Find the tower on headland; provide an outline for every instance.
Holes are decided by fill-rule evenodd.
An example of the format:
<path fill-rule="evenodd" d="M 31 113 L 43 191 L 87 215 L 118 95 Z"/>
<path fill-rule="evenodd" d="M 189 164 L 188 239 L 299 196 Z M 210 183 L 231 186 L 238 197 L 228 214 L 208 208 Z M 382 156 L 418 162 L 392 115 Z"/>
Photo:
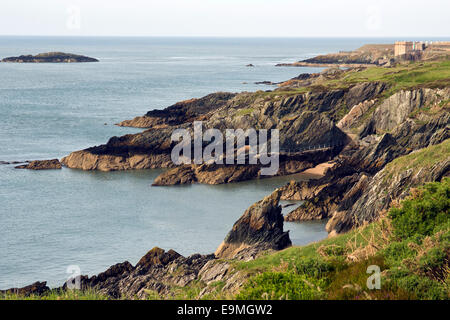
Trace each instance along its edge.
<path fill-rule="evenodd" d="M 413 60 L 411 61 L 419 60 L 422 58 L 424 50 L 426 49 L 426 44 L 423 42 L 401 41 L 397 41 L 399 42 L 395 42 L 394 49 L 394 56 L 397 58 L 408 60 Z"/>
<path fill-rule="evenodd" d="M 402 41 L 397 41 L 399 42 L 395 42 L 394 51 L 394 55 L 396 56 L 400 56 L 410 54 L 416 52 L 420 52 L 424 50 L 426 45 L 422 42 Z"/>

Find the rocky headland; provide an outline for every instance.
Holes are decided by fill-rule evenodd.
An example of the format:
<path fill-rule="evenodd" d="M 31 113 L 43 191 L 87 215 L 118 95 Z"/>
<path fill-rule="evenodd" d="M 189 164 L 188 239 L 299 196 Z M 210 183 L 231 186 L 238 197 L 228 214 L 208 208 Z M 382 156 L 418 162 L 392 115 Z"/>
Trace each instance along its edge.
<path fill-rule="evenodd" d="M 169 168 L 153 181 L 154 186 L 200 183 L 207 184 L 221 184 L 261 178 L 261 165 L 229 165 L 208 163 L 174 166 L 169 155 L 175 143 L 170 140 L 173 129 L 182 128 L 192 131 L 192 121 L 202 120 L 204 129 L 215 128 L 220 130 L 231 129 L 278 129 L 280 133 L 280 168 L 277 175 L 295 174 L 321 165 L 323 178 L 297 183 L 294 199 L 305 202 L 285 218 L 289 221 L 331 219 L 327 228 L 331 234 L 345 232 L 358 225 L 375 220 L 378 207 L 374 207 L 372 215 L 367 213 L 369 209 L 360 204 L 376 182 L 377 176 L 387 165 L 396 159 L 422 149 L 441 144 L 450 137 L 449 132 L 450 115 L 449 111 L 450 91 L 448 59 L 437 61 L 387 67 L 354 68 L 343 70 L 332 68 L 316 74 L 304 74 L 280 84 L 278 88 L 272 91 L 245 92 L 236 94 L 219 92 L 197 99 L 186 100 L 162 110 L 153 110 L 142 116 L 119 124 L 147 128 L 141 133 L 111 138 L 106 144 L 71 153 L 61 161 L 66 167 L 87 170 L 100 170 L 104 171 L 157 168 Z M 440 173 L 421 181 L 438 179 L 447 174 L 445 165 Z M 314 146 L 327 146 L 316 150 Z M 424 75 L 416 81 L 417 74 Z M 299 149 L 304 152 L 294 152 Z"/>
<path fill-rule="evenodd" d="M 1 62 L 8 63 L 72 63 L 93 62 L 97 62 L 100 60 L 86 56 L 68 53 L 58 52 L 50 52 L 46 53 L 42 53 L 35 55 L 23 55 L 15 57 L 8 57 L 1 60 Z"/>
<path fill-rule="evenodd" d="M 276 66 L 308 67 L 339 67 L 343 68 L 356 67 L 365 67 L 373 65 L 378 65 L 378 66 L 391 64 L 394 60 L 394 44 L 378 45 L 373 44 L 371 45 L 366 45 L 353 51 L 346 51 L 322 55 L 292 63 L 277 64 Z"/>
<path fill-rule="evenodd" d="M 230 165 L 210 164 L 174 166 L 169 156 L 174 145 L 170 138 L 174 129 L 183 128 L 192 131 L 192 121 L 201 120 L 205 129 L 278 129 L 280 133 L 280 176 L 320 168 L 318 178 L 307 181 L 293 181 L 250 207 L 235 224 L 215 253 L 207 255 L 195 254 L 185 258 L 172 250 L 152 249 L 134 266 L 127 262 L 121 263 L 96 276 L 81 278 L 82 288 L 92 288 L 111 297 L 120 298 L 173 297 L 183 287 L 198 288 L 195 298 L 207 298 L 216 293 L 218 283 L 223 294 L 235 295 L 251 275 L 237 268 L 237 261 L 251 261 L 266 252 L 283 250 L 291 245 L 288 233 L 283 230 L 283 221 L 328 220 L 326 228 L 331 238 L 378 221 L 388 209 L 414 192 L 414 188 L 428 182 L 441 181 L 450 174 L 450 68 L 449 57 L 440 60 L 407 64 L 383 64 L 378 60 L 385 58 L 374 55 L 347 60 L 359 66 L 345 70 L 334 68 L 315 74 L 303 74 L 280 84 L 278 88 L 272 91 L 233 93 L 216 93 L 200 98 L 180 102 L 163 110 L 151 110 L 146 115 L 118 124 L 145 128 L 144 132 L 112 138 L 105 144 L 74 152 L 61 160 L 62 164 L 70 168 L 105 171 L 156 168 L 169 168 L 152 182 L 158 186 L 196 183 L 217 184 L 261 178 L 259 165 Z M 340 252 L 349 252 L 345 259 L 356 260 L 370 257 L 368 251 L 377 252 L 368 244 L 365 248 L 344 247 Z M 301 205 L 284 217 L 281 213 L 280 200 L 302 201 Z M 339 245 L 326 243 L 314 249 L 326 261 Z M 45 283 L 37 282 L 31 286 L 15 290 L 40 294 L 47 289 Z M 279 269 L 286 262 L 279 258 Z M 313 146 L 327 146 L 320 150 Z M 328 61 L 319 57 L 315 61 Z M 318 271 L 324 265 L 316 265 Z"/>

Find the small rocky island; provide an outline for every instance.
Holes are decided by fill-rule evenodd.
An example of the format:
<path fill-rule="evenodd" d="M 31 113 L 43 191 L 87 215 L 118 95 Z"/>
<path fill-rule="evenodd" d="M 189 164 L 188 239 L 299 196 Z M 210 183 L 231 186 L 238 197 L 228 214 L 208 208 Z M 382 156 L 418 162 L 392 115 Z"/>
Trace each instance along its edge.
<path fill-rule="evenodd" d="M 18 63 L 70 63 L 93 62 L 100 62 L 97 59 L 85 56 L 68 53 L 58 52 L 51 52 L 47 53 L 42 53 L 35 55 L 23 55 L 15 57 L 8 57 L 1 60 L 1 62 Z"/>

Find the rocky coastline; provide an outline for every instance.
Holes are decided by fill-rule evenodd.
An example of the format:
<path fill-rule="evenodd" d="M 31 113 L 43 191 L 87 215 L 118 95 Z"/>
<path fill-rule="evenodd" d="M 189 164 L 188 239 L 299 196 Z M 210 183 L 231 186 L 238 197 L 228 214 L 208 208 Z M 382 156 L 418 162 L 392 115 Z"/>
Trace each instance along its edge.
<path fill-rule="evenodd" d="M 224 290 L 230 293 L 236 293 L 248 277 L 245 273 L 240 272 L 234 268 L 233 261 L 252 260 L 268 250 L 281 250 L 291 246 L 291 242 L 288 232 L 283 231 L 283 217 L 279 203 L 281 195 L 281 190 L 275 190 L 272 194 L 251 206 L 234 225 L 232 229 L 214 254 L 195 254 L 185 257 L 172 250 L 166 251 L 155 246 L 134 265 L 127 261 L 113 265 L 104 272 L 90 277 L 84 275 L 65 283 L 55 290 L 66 290 L 79 281 L 79 289 L 86 290 L 93 289 L 112 298 L 129 299 L 144 299 L 155 295 L 166 298 L 171 298 L 176 288 L 183 287 L 196 282 L 202 282 L 203 288 L 198 297 L 205 297 L 215 290 L 214 283 L 220 280 L 225 282 Z M 22 288 L 12 288 L 5 290 L 0 290 L 0 294 L 18 294 L 23 296 L 36 295 L 43 295 L 51 290 L 44 282 L 38 282 Z"/>
<path fill-rule="evenodd" d="M 153 181 L 153 186 L 166 186 L 197 183 L 208 184 L 222 184 L 261 178 L 261 165 L 232 165 L 210 164 L 174 166 L 170 159 L 170 153 L 174 145 L 170 138 L 172 131 L 178 128 L 190 129 L 193 121 L 201 119 L 205 128 L 237 128 L 244 129 L 253 128 L 276 129 L 280 130 L 280 150 L 317 145 L 331 145 L 327 150 L 313 150 L 299 154 L 280 152 L 280 168 L 277 175 L 286 175 L 299 173 L 331 161 L 335 165 L 323 169 L 324 176 L 317 180 L 299 182 L 297 198 L 305 203 L 285 217 L 287 221 L 302 221 L 334 218 L 327 228 L 330 234 L 341 233 L 375 218 L 366 215 L 365 208 L 358 204 L 358 199 L 366 195 L 374 178 L 388 164 L 397 158 L 427 147 L 439 144 L 449 138 L 449 104 L 450 92 L 448 81 L 444 79 L 432 83 L 398 88 L 397 83 L 390 80 L 392 67 L 377 67 L 385 77 L 375 80 L 363 79 L 367 68 L 354 68 L 346 70 L 330 69 L 314 74 L 304 74 L 280 84 L 278 90 L 250 93 L 214 93 L 199 99 L 186 100 L 162 110 L 149 111 L 146 115 L 118 124 L 146 128 L 144 132 L 111 138 L 106 144 L 74 152 L 60 161 L 69 168 L 100 171 L 168 168 Z M 346 220 L 344 213 L 359 217 L 344 225 L 339 222 Z M 402 72 L 410 72 L 409 67 L 397 67 Z M 417 64 L 417 70 L 423 68 L 422 64 Z M 359 81 L 346 81 L 352 77 Z"/>
<path fill-rule="evenodd" d="M 170 138 L 174 128 L 190 129 L 193 121 L 203 121 L 204 128 L 265 129 L 278 129 L 280 133 L 280 151 L 328 144 L 327 150 L 312 150 L 299 154 L 281 151 L 279 176 L 302 172 L 320 165 L 323 170 L 318 178 L 307 181 L 292 181 L 250 207 L 235 224 L 215 253 L 207 255 L 195 254 L 185 258 L 172 250 L 152 249 L 134 266 L 127 262 L 121 263 L 96 276 L 81 278 L 82 288 L 93 288 L 114 298 L 146 298 L 155 293 L 160 297 L 171 297 L 175 288 L 199 282 L 203 287 L 197 298 L 207 297 L 214 291 L 213 284 L 218 281 L 224 282 L 222 290 L 231 294 L 237 292 L 249 275 L 234 268 L 234 261 L 254 259 L 264 252 L 282 250 L 292 245 L 288 233 L 283 230 L 283 221 L 295 221 L 328 220 L 326 228 L 331 238 L 376 221 L 396 202 L 406 198 L 413 188 L 428 182 L 439 181 L 450 175 L 450 90 L 448 57 L 440 61 L 399 65 L 379 54 L 379 50 L 388 55 L 391 49 L 367 47 L 356 52 L 335 54 L 332 58 L 320 56 L 304 62 L 325 65 L 339 56 L 339 64 L 351 64 L 352 68 L 345 70 L 333 68 L 314 74 L 304 74 L 279 84 L 276 90 L 238 93 L 213 93 L 202 98 L 183 101 L 162 110 L 153 110 L 142 116 L 121 122 L 117 125 L 144 128 L 143 132 L 112 138 L 105 144 L 74 152 L 60 160 L 64 166 L 75 169 L 104 171 L 161 168 L 168 168 L 152 182 L 154 186 L 200 183 L 207 184 L 221 184 L 261 178 L 259 165 L 226 165 L 210 164 L 174 166 L 169 156 L 174 145 Z M 303 201 L 301 205 L 283 218 L 279 200 Z M 38 282 L 30 286 L 14 290 L 28 294 L 41 294 L 49 289 L 44 283 Z M 425 76 L 410 80 L 420 74 Z"/>

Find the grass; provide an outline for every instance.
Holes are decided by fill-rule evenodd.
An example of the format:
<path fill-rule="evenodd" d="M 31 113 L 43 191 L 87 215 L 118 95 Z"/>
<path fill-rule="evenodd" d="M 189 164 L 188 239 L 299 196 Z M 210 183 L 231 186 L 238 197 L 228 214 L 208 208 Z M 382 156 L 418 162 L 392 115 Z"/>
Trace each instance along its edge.
<path fill-rule="evenodd" d="M 0 300 L 107 300 L 111 299 L 110 297 L 97 292 L 94 290 L 58 290 L 54 289 L 40 296 L 36 295 L 24 296 L 11 293 L 4 294 L 0 294 Z"/>
<path fill-rule="evenodd" d="M 421 188 L 410 197 L 394 207 L 378 221 L 334 238 L 327 239 L 304 247 L 294 247 L 274 253 L 268 254 L 252 261 L 235 263 L 235 268 L 253 276 L 236 297 L 238 299 L 322 299 L 344 300 L 380 299 L 449 299 L 450 269 L 449 265 L 450 245 L 450 216 L 449 212 L 450 178 L 446 178 L 441 182 L 430 183 Z M 367 285 L 369 266 L 378 266 L 381 273 L 381 288 L 377 290 L 370 290 Z"/>
<path fill-rule="evenodd" d="M 296 299 L 302 300 L 319 299 L 348 300 L 377 299 L 450 299 L 450 269 L 449 261 L 450 253 L 450 178 L 444 178 L 442 182 L 429 183 L 421 188 L 412 190 L 411 196 L 384 213 L 378 221 L 361 227 L 344 234 L 302 247 L 292 247 L 285 250 L 267 254 L 251 261 L 233 261 L 234 272 L 245 272 L 251 277 L 241 288 L 239 293 L 235 295 L 222 291 L 226 284 L 223 280 L 209 285 L 210 293 L 202 299 L 283 299 L 287 300 Z M 2 299 L 81 300 L 97 300 L 109 298 L 94 291 L 61 291 L 53 290 L 41 296 L 22 297 L 12 294 L 3 295 Z M 173 288 L 172 299 L 197 299 L 206 285 L 198 280 L 184 287 Z M 368 288 L 369 266 L 378 266 L 380 273 L 381 285 L 380 289 L 372 290 Z M 158 294 L 148 291 L 148 299 L 161 299 Z"/>
<path fill-rule="evenodd" d="M 350 72 L 341 79 L 342 83 L 352 84 L 362 82 L 373 82 L 377 81 L 387 83 L 391 85 L 391 89 L 386 92 L 385 95 L 387 97 L 400 90 L 415 88 L 424 86 L 425 85 L 429 87 L 446 86 L 450 85 L 450 60 L 446 59 L 447 60 L 432 62 L 417 62 L 406 65 L 398 65 L 391 68 L 375 67 L 371 67 L 359 72 Z"/>
<path fill-rule="evenodd" d="M 385 178 L 386 181 L 390 180 L 394 174 L 400 172 L 412 169 L 414 174 L 421 170 L 428 170 L 437 163 L 445 160 L 449 157 L 450 153 L 450 139 L 448 139 L 443 142 L 437 145 L 430 146 L 428 147 L 409 154 L 395 159 L 393 161 L 386 165 L 385 169 L 384 169 L 386 173 Z"/>
<path fill-rule="evenodd" d="M 405 89 L 409 89 L 426 86 L 431 88 L 435 87 L 450 86 L 450 62 L 449 57 L 447 57 L 441 61 L 423 62 L 414 62 L 407 64 L 399 64 L 394 67 L 379 67 L 377 66 L 369 67 L 361 71 L 350 70 L 346 72 L 339 78 L 330 80 L 326 80 L 318 84 L 307 87 L 296 88 L 291 90 L 284 89 L 283 91 L 279 90 L 271 92 L 264 92 L 263 95 L 271 97 L 279 95 L 286 96 L 320 90 L 341 89 L 348 88 L 350 85 L 363 82 L 383 82 L 390 85 L 390 89 L 383 95 L 387 97 L 400 90 Z"/>
<path fill-rule="evenodd" d="M 244 108 L 246 109 L 241 109 L 236 112 L 236 115 L 239 116 L 243 116 L 251 114 L 254 110 L 254 108 Z"/>

